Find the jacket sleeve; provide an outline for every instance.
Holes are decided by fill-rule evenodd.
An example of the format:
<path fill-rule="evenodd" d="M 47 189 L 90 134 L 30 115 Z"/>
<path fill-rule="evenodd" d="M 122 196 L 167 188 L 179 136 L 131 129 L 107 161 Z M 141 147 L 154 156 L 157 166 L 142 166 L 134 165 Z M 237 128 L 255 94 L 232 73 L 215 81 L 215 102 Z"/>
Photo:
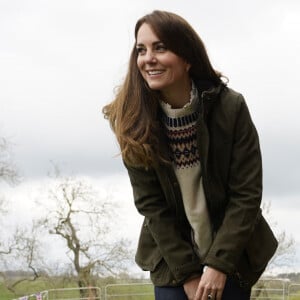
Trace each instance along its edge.
<path fill-rule="evenodd" d="M 222 224 L 217 232 L 212 245 L 204 263 L 228 274 L 230 274 L 236 271 L 236 267 L 250 236 L 254 229 L 257 218 L 260 213 L 260 207 L 262 192 L 262 169 L 261 156 L 258 135 L 249 113 L 247 106 L 242 96 L 239 94 L 235 107 L 235 121 L 231 156 L 227 189 L 228 202 Z"/>
<path fill-rule="evenodd" d="M 145 217 L 144 226 L 147 226 L 160 252 L 161 256 L 165 261 L 174 277 L 177 282 L 183 282 L 192 275 L 201 274 L 203 268 L 198 257 L 193 249 L 193 245 L 181 236 L 178 219 L 176 221 L 176 215 L 173 208 L 168 203 L 155 170 L 135 167 L 130 167 L 125 165 L 127 168 L 133 190 L 134 199 L 137 210 Z"/>

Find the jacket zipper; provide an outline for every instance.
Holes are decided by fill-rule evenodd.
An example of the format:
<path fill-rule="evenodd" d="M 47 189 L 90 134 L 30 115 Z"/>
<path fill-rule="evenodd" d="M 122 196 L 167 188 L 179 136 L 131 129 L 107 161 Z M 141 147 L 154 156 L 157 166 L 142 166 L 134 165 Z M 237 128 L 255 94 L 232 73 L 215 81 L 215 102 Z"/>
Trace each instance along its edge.
<path fill-rule="evenodd" d="M 200 161 L 202 174 L 203 182 L 203 187 L 206 201 L 207 209 L 208 207 L 209 215 L 209 216 L 211 220 L 211 209 L 210 202 L 211 196 L 210 198 L 209 183 L 208 184 L 209 179 L 207 173 L 207 165 L 203 162 L 207 160 L 207 156 L 205 160 L 202 153 L 205 151 L 200 151 Z M 204 104 L 205 96 L 207 93 L 207 91 L 205 91 L 201 93 L 201 102 L 200 119 L 198 124 L 199 128 L 199 133 L 201 130 L 203 134 L 204 130 L 204 125 L 206 128 L 208 131 L 207 127 L 206 116 L 207 118 L 207 113 L 205 110 Z M 212 228 L 212 236 L 214 239 L 214 237 L 216 233 L 214 223 L 210 220 L 211 224 Z M 200 143 L 199 148 L 203 150 L 203 145 L 202 148 Z M 208 141 L 209 143 L 209 137 L 207 137 Z M 208 154 L 207 152 L 206 155 Z"/>

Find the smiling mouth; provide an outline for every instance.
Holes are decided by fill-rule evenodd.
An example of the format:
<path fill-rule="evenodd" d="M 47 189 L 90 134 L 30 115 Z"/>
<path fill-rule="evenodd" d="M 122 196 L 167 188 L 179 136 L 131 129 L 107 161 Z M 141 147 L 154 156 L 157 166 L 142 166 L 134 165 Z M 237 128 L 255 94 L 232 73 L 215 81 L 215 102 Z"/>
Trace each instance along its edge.
<path fill-rule="evenodd" d="M 165 71 L 159 70 L 150 70 L 145 72 L 147 73 L 147 74 L 151 76 L 155 75 L 159 75 L 163 73 Z"/>

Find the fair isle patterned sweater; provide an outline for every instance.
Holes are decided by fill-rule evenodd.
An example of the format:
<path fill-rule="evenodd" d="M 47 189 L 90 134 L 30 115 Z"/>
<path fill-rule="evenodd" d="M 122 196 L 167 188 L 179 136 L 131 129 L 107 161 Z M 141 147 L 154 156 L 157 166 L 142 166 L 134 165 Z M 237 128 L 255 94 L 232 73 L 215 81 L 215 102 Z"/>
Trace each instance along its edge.
<path fill-rule="evenodd" d="M 196 122 L 199 114 L 197 110 L 197 106 L 199 101 L 198 91 L 193 83 L 190 101 L 183 108 L 175 109 L 161 100 L 160 104 L 164 112 L 163 121 L 166 127 L 167 136 L 170 147 L 172 151 L 172 159 L 174 168 L 181 190 L 185 211 L 193 231 L 193 237 L 198 249 L 199 258 L 204 258 L 212 242 L 212 233 L 203 186 L 200 161 L 200 155 L 197 147 L 196 126 Z"/>

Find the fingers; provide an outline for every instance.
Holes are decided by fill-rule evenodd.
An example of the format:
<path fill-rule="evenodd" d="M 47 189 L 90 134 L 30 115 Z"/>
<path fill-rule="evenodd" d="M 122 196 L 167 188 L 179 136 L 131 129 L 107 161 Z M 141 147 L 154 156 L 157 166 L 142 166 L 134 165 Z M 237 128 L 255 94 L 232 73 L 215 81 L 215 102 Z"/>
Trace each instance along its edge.
<path fill-rule="evenodd" d="M 198 287 L 200 280 L 200 276 L 187 281 L 184 285 L 184 290 L 188 298 L 188 300 L 194 300 L 194 297 Z"/>
<path fill-rule="evenodd" d="M 195 296 L 193 300 L 209 300 L 207 299 L 216 300 L 221 300 L 222 295 L 225 284 L 226 279 L 226 275 L 223 273 L 212 268 L 207 268 L 206 272 L 204 273 L 203 274 L 199 283 Z"/>
<path fill-rule="evenodd" d="M 218 288 L 215 286 L 209 286 L 205 287 L 199 287 L 197 291 L 193 300 L 209 300 L 207 299 L 214 300 L 221 300 L 223 291 L 223 288 Z"/>
<path fill-rule="evenodd" d="M 217 295 L 222 295 L 222 291 L 220 290 L 219 290 L 214 286 L 206 285 L 208 286 L 201 287 L 200 285 L 193 300 L 209 300 L 207 299 L 214 300 L 222 300 L 220 299 L 222 298 Z"/>

